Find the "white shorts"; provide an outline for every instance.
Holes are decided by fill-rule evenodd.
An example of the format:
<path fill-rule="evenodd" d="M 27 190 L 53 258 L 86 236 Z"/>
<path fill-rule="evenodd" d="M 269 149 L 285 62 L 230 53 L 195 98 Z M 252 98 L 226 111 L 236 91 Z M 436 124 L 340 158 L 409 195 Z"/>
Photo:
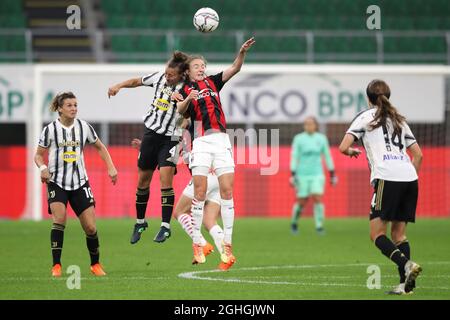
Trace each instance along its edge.
<path fill-rule="evenodd" d="M 207 184 L 206 201 L 211 201 L 216 203 L 220 205 L 220 199 L 221 201 L 220 194 L 218 178 L 216 175 L 212 174 L 208 174 L 207 179 Z M 194 187 L 192 179 L 191 180 L 182 193 L 189 198 L 192 199 L 194 198 Z"/>
<path fill-rule="evenodd" d="M 190 156 L 190 168 L 199 167 L 201 166 L 211 168 L 214 170 L 220 168 L 234 168 L 235 166 L 233 157 L 233 153 L 228 134 L 220 132 L 218 133 L 214 133 L 194 139 L 193 146 Z"/>

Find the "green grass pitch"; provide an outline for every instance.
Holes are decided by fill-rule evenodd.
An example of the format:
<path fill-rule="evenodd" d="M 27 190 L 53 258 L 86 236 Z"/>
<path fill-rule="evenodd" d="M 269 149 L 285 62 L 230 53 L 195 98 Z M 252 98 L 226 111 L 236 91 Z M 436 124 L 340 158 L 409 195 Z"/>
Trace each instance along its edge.
<path fill-rule="evenodd" d="M 176 221 L 172 222 L 173 230 L 172 237 L 161 245 L 152 241 L 159 225 L 159 220 L 151 220 L 149 229 L 144 232 L 141 241 L 134 246 L 128 242 L 134 221 L 130 219 L 103 219 L 98 221 L 101 256 L 101 261 L 108 275 L 103 278 L 95 278 L 89 271 L 89 258 L 79 221 L 70 219 L 66 228 L 62 259 L 64 274 L 61 279 L 52 279 L 50 275 L 51 261 L 49 233 L 51 222 L 0 221 L 1 256 L 0 263 L 0 299 L 275 299 L 450 299 L 450 219 L 419 219 L 417 223 L 409 226 L 408 235 L 412 248 L 413 259 L 422 265 L 424 270 L 417 282 L 417 288 L 412 296 L 388 296 L 383 293 L 398 282 L 397 268 L 369 241 L 369 220 L 360 218 L 344 219 L 327 219 L 325 236 L 315 234 L 312 218 L 300 219 L 300 233 L 295 236 L 290 233 L 288 219 L 243 218 L 236 220 L 234 232 L 234 252 L 237 258 L 235 266 L 227 272 L 215 272 L 220 257 L 216 252 L 208 256 L 205 265 L 191 266 L 191 243 Z M 367 267 L 372 264 L 379 265 L 381 272 L 381 289 L 368 289 L 366 284 L 368 278 Z M 70 290 L 66 284 L 69 275 L 65 272 L 69 265 L 78 265 L 81 269 L 81 288 Z"/>

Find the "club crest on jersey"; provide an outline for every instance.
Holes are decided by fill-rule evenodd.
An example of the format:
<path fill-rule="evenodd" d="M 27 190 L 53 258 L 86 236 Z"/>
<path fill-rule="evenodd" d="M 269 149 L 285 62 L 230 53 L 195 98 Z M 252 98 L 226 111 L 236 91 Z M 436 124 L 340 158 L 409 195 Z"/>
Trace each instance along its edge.
<path fill-rule="evenodd" d="M 76 152 L 72 151 L 68 151 L 68 152 L 63 153 L 62 158 L 63 156 L 63 161 L 67 162 L 68 163 L 76 162 L 78 157 Z"/>
<path fill-rule="evenodd" d="M 169 108 L 169 101 L 165 99 L 159 98 L 154 101 L 153 105 L 160 110 L 165 111 L 167 111 Z"/>

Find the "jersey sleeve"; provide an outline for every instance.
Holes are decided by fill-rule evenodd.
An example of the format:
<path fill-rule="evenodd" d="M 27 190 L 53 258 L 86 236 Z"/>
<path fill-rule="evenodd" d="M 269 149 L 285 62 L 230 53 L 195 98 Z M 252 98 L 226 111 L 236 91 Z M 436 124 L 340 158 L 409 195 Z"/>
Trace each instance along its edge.
<path fill-rule="evenodd" d="M 355 140 L 358 140 L 362 138 L 366 132 L 367 126 L 370 121 L 369 113 L 365 112 L 357 116 L 352 122 L 349 128 L 346 133 L 353 135 L 355 138 Z"/>
<path fill-rule="evenodd" d="M 405 122 L 404 126 L 405 132 L 405 138 L 406 148 L 408 148 L 415 143 L 417 143 L 417 142 L 408 124 Z"/>
<path fill-rule="evenodd" d="M 88 127 L 86 139 L 87 143 L 92 144 L 96 143 L 97 139 L 98 141 L 98 136 L 94 129 L 90 124 L 86 122 L 86 126 Z"/>
<path fill-rule="evenodd" d="M 218 91 L 220 91 L 223 87 L 225 83 L 222 78 L 223 76 L 223 72 L 220 72 L 220 73 L 213 75 L 209 77 L 214 83 Z"/>
<path fill-rule="evenodd" d="M 322 152 L 324 156 L 326 164 L 327 167 L 329 171 L 334 171 L 334 163 L 331 154 L 327 137 L 324 134 L 323 136 L 323 147 Z"/>
<path fill-rule="evenodd" d="M 294 137 L 291 147 L 291 155 L 290 168 L 291 172 L 295 172 L 297 170 L 299 161 L 300 149 L 300 145 L 298 136 Z"/>
<path fill-rule="evenodd" d="M 40 147 L 47 148 L 50 146 L 50 131 L 47 125 L 43 130 L 40 136 L 38 144 Z"/>
<path fill-rule="evenodd" d="M 163 76 L 165 75 L 161 72 L 155 72 L 153 73 L 152 73 L 142 77 L 141 81 L 144 86 L 148 86 L 152 87 L 158 82 L 162 75 Z"/>

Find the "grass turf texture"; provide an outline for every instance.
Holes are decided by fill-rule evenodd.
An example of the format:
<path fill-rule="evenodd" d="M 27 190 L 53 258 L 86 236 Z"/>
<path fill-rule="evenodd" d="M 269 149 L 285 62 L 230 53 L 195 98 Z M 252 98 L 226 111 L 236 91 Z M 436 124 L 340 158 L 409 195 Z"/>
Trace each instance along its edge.
<path fill-rule="evenodd" d="M 100 241 L 101 261 L 108 275 L 102 278 L 95 278 L 89 271 L 89 258 L 83 233 L 78 221 L 74 219 L 69 220 L 66 228 L 62 261 L 64 273 L 61 279 L 52 279 L 50 275 L 51 259 L 49 240 L 51 222 L 11 221 L 0 221 L 1 258 L 0 263 L 0 299 L 406 299 L 450 299 L 450 219 L 419 219 L 418 223 L 409 225 L 408 236 L 411 245 L 413 259 L 422 265 L 424 270 L 417 282 L 418 287 L 412 296 L 387 296 L 384 292 L 398 283 L 397 267 L 383 256 L 369 240 L 367 219 L 327 219 L 325 236 L 315 234 L 312 218 L 300 219 L 300 234 L 291 235 L 289 219 L 244 218 L 235 220 L 234 251 L 238 262 L 227 272 L 202 272 L 215 269 L 220 261 L 217 251 L 210 255 L 204 265 L 192 266 L 191 243 L 176 221 L 172 222 L 173 236 L 162 245 L 151 241 L 159 228 L 159 221 L 150 219 L 150 226 L 137 244 L 131 245 L 129 241 L 134 219 L 98 220 L 98 228 Z M 69 290 L 65 284 L 69 275 L 65 273 L 69 265 L 78 265 L 81 269 L 81 290 Z M 381 289 L 369 290 L 366 285 L 368 277 L 367 268 L 369 264 L 379 265 L 381 272 Z M 179 274 L 204 278 L 209 280 L 182 279 Z M 213 244 L 208 235 L 204 232 L 208 240 Z"/>

